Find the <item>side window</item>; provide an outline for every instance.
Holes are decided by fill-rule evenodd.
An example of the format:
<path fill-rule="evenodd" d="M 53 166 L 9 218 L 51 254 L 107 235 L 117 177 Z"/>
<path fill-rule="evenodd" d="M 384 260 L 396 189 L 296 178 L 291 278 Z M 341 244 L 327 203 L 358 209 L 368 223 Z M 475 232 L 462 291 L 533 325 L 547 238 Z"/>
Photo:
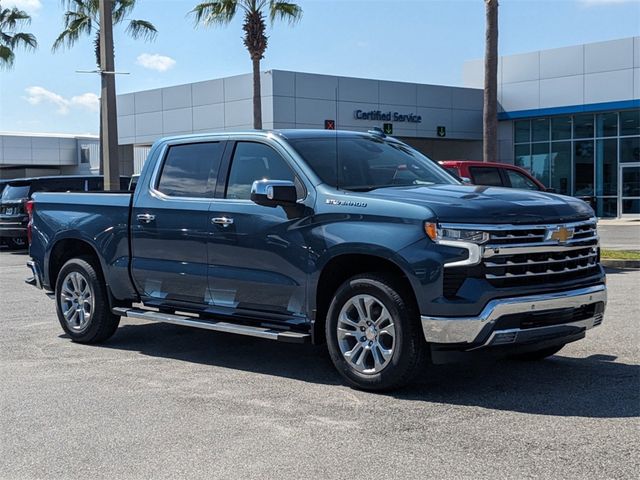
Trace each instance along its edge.
<path fill-rule="evenodd" d="M 213 197 L 216 184 L 216 179 L 221 159 L 224 144 L 219 142 L 201 143 L 177 145 L 170 146 L 166 155 L 157 186 L 157 190 L 169 196 L 182 197 Z"/>
<path fill-rule="evenodd" d="M 518 189 L 539 190 L 539 188 L 532 180 L 528 178 L 524 175 L 519 172 L 510 169 L 506 169 L 507 177 L 508 177 L 512 187 Z"/>
<path fill-rule="evenodd" d="M 226 199 L 250 199 L 251 187 L 254 181 L 263 179 L 276 180 L 286 180 L 295 182 L 300 197 L 302 188 L 293 171 L 282 157 L 270 147 L 264 144 L 253 142 L 238 142 L 235 148 L 226 188 Z"/>
<path fill-rule="evenodd" d="M 504 186 L 498 169 L 493 167 L 470 167 L 470 172 L 472 177 L 473 183 L 477 185 L 498 186 Z"/>

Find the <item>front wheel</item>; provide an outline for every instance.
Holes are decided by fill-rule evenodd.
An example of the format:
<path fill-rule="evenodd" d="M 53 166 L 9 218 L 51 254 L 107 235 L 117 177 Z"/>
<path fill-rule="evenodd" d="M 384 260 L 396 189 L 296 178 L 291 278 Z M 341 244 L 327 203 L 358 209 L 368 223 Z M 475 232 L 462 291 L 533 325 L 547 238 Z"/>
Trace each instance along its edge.
<path fill-rule="evenodd" d="M 388 390 L 400 387 L 410 382 L 422 365 L 426 349 L 426 344 L 419 327 L 418 314 L 410 297 L 394 277 L 376 274 L 366 274 L 353 277 L 340 286 L 331 303 L 328 313 L 326 325 L 326 335 L 329 353 L 336 368 L 349 384 L 357 388 L 374 391 Z"/>
<path fill-rule="evenodd" d="M 57 316 L 64 331 L 70 336 L 73 341 L 81 343 L 97 343 L 105 340 L 112 336 L 119 324 L 120 318 L 111 312 L 107 295 L 106 286 L 89 258 L 74 258 L 65 263 L 59 273 L 57 279 L 55 293 Z"/>

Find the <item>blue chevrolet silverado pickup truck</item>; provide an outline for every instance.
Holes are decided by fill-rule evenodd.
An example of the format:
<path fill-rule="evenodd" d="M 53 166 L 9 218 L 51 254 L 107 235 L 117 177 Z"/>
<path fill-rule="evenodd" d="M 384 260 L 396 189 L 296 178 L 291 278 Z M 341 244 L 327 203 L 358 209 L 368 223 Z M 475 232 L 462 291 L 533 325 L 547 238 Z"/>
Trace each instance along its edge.
<path fill-rule="evenodd" d="M 30 282 L 53 296 L 61 327 L 75 342 L 96 343 L 112 337 L 122 316 L 291 342 L 326 343 L 334 365 L 350 385 L 370 391 L 400 387 L 429 365 L 466 352 L 485 351 L 531 360 L 546 358 L 602 322 L 606 299 L 605 275 L 600 263 L 595 212 L 584 202 L 567 196 L 494 187 L 463 185 L 437 164 L 404 143 L 376 131 L 367 133 L 305 130 L 184 135 L 155 142 L 133 193 L 37 193 L 31 213 Z"/>

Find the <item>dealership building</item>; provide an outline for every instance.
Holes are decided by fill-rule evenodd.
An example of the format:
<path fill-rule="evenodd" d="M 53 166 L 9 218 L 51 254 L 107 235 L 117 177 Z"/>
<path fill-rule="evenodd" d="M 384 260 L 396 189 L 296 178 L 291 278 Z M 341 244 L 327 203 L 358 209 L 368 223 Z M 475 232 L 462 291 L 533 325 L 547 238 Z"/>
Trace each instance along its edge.
<path fill-rule="evenodd" d="M 640 215 L 640 36 L 622 39 L 500 57 L 498 66 L 499 146 L 498 161 L 520 165 L 557 192 L 576 196 L 591 202 L 600 217 Z M 483 61 L 473 60 L 463 64 L 463 87 L 410 83 L 275 70 L 261 72 L 263 128 L 333 128 L 363 131 L 378 127 L 405 141 L 435 160 L 482 159 Z M 139 172 L 151 144 L 162 136 L 219 131 L 234 131 L 252 128 L 252 76 L 249 74 L 118 95 L 118 133 L 123 173 Z"/>

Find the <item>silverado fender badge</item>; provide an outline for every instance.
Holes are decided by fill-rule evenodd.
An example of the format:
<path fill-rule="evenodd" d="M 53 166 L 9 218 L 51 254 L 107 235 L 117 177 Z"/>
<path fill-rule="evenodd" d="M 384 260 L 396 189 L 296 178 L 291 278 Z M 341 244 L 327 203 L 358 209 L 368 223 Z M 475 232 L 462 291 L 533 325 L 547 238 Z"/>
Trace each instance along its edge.
<path fill-rule="evenodd" d="M 329 198 L 325 200 L 325 203 L 330 205 L 345 206 L 362 207 L 366 207 L 367 203 L 366 202 L 348 201 L 344 200 L 330 199 Z"/>

